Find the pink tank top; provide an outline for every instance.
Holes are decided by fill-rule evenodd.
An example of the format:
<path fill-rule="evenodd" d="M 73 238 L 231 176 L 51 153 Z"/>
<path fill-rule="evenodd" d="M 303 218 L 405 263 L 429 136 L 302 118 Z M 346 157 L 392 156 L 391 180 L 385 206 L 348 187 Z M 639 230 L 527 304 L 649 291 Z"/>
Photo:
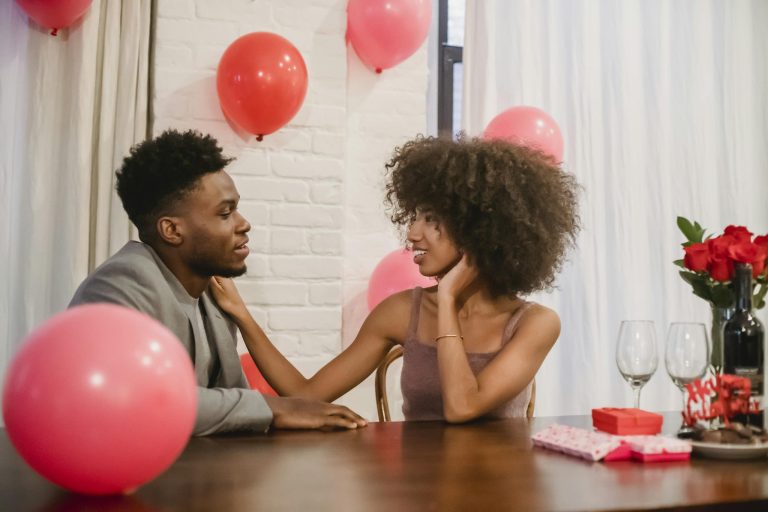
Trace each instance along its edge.
<path fill-rule="evenodd" d="M 403 413 L 406 421 L 444 420 L 442 399 L 437 356 L 437 349 L 434 343 L 428 344 L 419 341 L 416 334 L 418 326 L 422 289 L 418 287 L 413 289 L 412 307 L 409 328 L 403 344 L 403 363 L 401 377 L 401 387 L 403 398 Z M 525 417 L 527 408 L 531 395 L 531 382 L 519 394 L 486 414 L 485 418 Z M 502 347 L 511 339 L 523 314 L 534 303 L 524 302 L 510 317 L 502 335 Z M 500 351 L 484 353 L 467 353 L 468 361 L 473 372 L 476 376 Z"/>

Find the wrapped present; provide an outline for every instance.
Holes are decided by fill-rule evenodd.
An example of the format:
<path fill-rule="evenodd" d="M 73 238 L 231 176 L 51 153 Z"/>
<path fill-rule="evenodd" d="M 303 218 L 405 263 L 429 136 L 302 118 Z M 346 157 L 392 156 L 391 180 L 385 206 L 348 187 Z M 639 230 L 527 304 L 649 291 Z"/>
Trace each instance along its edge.
<path fill-rule="evenodd" d="M 621 445 L 621 441 L 614 436 L 608 434 L 562 425 L 555 424 L 533 435 L 532 440 L 535 445 L 569 454 L 586 460 L 595 461 L 602 459 Z"/>
<path fill-rule="evenodd" d="M 600 408 L 592 410 L 593 425 L 597 429 L 604 432 L 617 435 L 649 435 L 658 434 L 661 430 L 663 419 L 662 415 L 653 413 L 639 409 L 629 408 Z"/>
<path fill-rule="evenodd" d="M 568 426 L 555 424 L 533 435 L 532 440 L 535 445 L 564 453 L 590 461 L 597 461 L 601 460 L 609 462 L 633 459 L 643 462 L 653 462 L 689 460 L 692 446 L 688 442 L 674 438 L 656 435 L 620 436 Z"/>
<path fill-rule="evenodd" d="M 670 437 L 655 435 L 656 436 L 645 435 L 641 436 L 625 436 L 621 441 L 628 445 L 631 451 L 632 459 L 644 462 L 662 462 L 686 460 L 690 459 L 691 452 L 692 448 L 690 443 L 686 441 Z"/>

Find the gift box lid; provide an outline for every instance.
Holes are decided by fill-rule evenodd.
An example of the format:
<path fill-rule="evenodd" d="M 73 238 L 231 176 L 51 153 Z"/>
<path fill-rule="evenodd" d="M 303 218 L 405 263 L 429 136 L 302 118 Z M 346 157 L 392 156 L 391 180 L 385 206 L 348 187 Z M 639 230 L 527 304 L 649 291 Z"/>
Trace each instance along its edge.
<path fill-rule="evenodd" d="M 634 408 L 600 408 L 592 410 L 593 425 L 598 429 L 607 432 L 615 434 L 654 434 L 660 432 L 663 419 L 662 415 Z"/>

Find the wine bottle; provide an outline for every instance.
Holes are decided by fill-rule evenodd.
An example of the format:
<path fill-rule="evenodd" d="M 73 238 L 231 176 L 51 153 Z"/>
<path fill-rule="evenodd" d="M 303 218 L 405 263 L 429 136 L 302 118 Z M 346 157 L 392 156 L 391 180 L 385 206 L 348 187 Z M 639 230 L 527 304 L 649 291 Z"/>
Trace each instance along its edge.
<path fill-rule="evenodd" d="M 762 400 L 764 373 L 764 329 L 762 323 L 757 319 L 752 310 L 752 268 L 750 264 L 735 263 L 735 275 L 732 281 L 732 286 L 736 298 L 735 311 L 729 320 L 725 323 L 723 333 L 723 373 L 749 378 L 751 386 L 750 406 L 756 405 L 760 410 L 760 414 L 738 415 L 732 419 L 762 428 L 763 424 Z"/>

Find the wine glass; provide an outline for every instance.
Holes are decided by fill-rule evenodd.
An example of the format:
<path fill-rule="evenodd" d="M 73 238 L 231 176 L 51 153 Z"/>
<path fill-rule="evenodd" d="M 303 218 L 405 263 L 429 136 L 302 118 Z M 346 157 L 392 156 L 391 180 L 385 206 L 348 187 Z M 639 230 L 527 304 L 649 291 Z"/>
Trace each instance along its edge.
<path fill-rule="evenodd" d="M 616 351 L 616 360 L 619 371 L 634 391 L 634 407 L 639 409 L 641 388 L 646 384 L 657 369 L 658 362 L 655 327 L 653 321 L 621 321 Z"/>
<path fill-rule="evenodd" d="M 671 324 L 667 333 L 665 359 L 666 369 L 673 382 L 681 391 L 683 399 L 683 410 L 685 410 L 685 390 L 684 386 L 704 376 L 709 365 L 710 357 L 710 351 L 706 327 L 701 323 L 690 323 L 676 322 Z M 683 424 L 678 431 L 678 437 L 688 437 L 693 433 L 693 429 Z"/>

